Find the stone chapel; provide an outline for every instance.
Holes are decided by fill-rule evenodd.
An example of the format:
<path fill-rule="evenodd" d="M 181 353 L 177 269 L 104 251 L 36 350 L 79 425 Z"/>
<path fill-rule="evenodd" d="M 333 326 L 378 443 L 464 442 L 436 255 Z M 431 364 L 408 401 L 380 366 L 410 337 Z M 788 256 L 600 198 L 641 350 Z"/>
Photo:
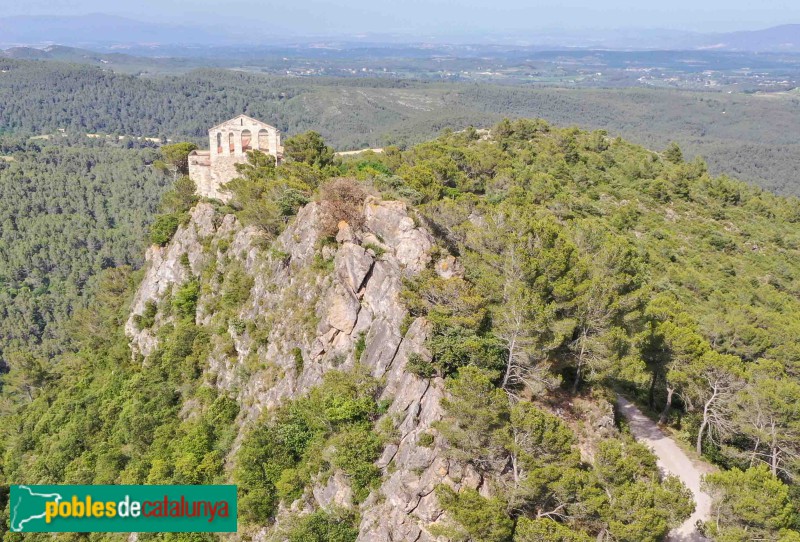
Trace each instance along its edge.
<path fill-rule="evenodd" d="M 246 151 L 257 150 L 273 156 L 280 162 L 283 154 L 280 131 L 274 127 L 258 120 L 242 114 L 209 129 L 209 150 L 194 150 L 188 156 L 189 176 L 197 184 L 197 191 L 200 196 L 226 201 L 231 196 L 221 190 L 221 186 L 237 176 L 235 164 L 247 162 Z"/>

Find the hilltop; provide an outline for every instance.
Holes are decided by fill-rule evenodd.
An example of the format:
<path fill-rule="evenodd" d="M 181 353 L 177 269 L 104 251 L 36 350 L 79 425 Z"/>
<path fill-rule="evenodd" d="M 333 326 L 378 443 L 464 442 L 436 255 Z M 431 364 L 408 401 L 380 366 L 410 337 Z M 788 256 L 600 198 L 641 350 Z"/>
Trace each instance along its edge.
<path fill-rule="evenodd" d="M 91 309 L 75 314 L 70 351 L 53 359 L 21 357 L 3 381 L 2 477 L 22 483 L 238 483 L 241 537 L 274 540 L 658 541 L 693 513 L 692 493 L 678 480 L 660 475 L 653 455 L 631 438 L 613 410 L 616 392 L 637 401 L 689 446 L 721 469 L 704 480 L 717 516 L 703 528 L 712 540 L 797 540 L 794 493 L 798 470 L 795 410 L 800 394 L 799 331 L 800 202 L 711 174 L 702 160 L 686 161 L 676 144 L 659 154 L 599 131 L 556 128 L 541 120 L 501 121 L 489 131 L 450 132 L 404 151 L 397 148 L 340 159 L 327 149 L 297 148 L 302 138 L 285 141 L 287 161 L 277 166 L 255 154 L 230 185 L 231 202 L 198 201 L 188 180 L 180 180 L 166 196 L 141 273 L 122 267 L 105 270 Z"/>

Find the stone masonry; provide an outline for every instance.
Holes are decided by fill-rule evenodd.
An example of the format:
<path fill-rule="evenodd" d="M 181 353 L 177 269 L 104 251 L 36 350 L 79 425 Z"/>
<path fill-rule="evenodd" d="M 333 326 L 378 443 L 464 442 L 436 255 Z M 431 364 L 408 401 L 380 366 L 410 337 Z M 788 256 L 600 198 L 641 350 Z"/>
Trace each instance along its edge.
<path fill-rule="evenodd" d="M 280 161 L 283 151 L 280 132 L 277 128 L 245 115 L 240 115 L 213 127 L 209 131 L 209 150 L 195 150 L 189 154 L 189 176 L 197 184 L 197 191 L 200 196 L 227 201 L 230 195 L 221 190 L 221 186 L 238 176 L 234 164 L 247 162 L 246 154 L 248 150 L 258 150 L 271 155 Z"/>

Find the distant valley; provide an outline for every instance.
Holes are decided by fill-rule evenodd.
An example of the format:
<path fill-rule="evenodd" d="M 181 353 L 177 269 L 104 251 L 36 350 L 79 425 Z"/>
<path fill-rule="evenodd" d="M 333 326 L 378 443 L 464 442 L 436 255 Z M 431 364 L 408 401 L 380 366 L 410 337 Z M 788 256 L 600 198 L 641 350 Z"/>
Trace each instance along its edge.
<path fill-rule="evenodd" d="M 135 76 L 64 62 L 0 59 L 0 132 L 19 137 L 46 135 L 61 129 L 72 135 L 92 133 L 202 141 L 207 126 L 243 112 L 259 118 L 270 118 L 287 135 L 315 128 L 339 151 L 393 145 L 404 147 L 426 140 L 446 129 L 460 130 L 470 125 L 488 127 L 504 117 L 540 117 L 559 124 L 607 130 L 654 149 L 663 149 L 673 140 L 679 143 L 688 157 L 704 156 L 714 174 L 726 173 L 781 194 L 800 195 L 796 173 L 800 168 L 800 142 L 795 131 L 800 119 L 800 96 L 794 91 L 759 93 L 692 91 L 663 88 L 565 88 L 481 82 L 426 81 L 385 77 L 293 77 L 223 69 L 196 69 L 175 77 L 156 73 Z M 16 90 L 22 85 L 30 90 L 22 94 Z M 50 53 L 66 54 L 69 50 L 56 49 Z M 42 99 L 54 105 L 42 109 Z M 69 115 L 53 113 L 68 110 Z"/>

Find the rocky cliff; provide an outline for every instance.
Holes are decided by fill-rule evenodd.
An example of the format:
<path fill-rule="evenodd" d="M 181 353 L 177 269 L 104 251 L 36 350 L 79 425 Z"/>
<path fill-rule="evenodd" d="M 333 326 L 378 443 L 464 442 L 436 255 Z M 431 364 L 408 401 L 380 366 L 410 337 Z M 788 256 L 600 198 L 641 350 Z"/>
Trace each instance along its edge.
<path fill-rule="evenodd" d="M 152 326 L 143 328 L 136 321 L 151 304 L 162 304 L 180 287 L 194 280 L 200 285 L 196 323 L 215 329 L 205 376 L 219 389 L 235 394 L 241 408 L 237 421 L 239 436 L 265 412 L 321 383 L 324 372 L 334 369 L 347 370 L 359 362 L 382 382 L 381 398 L 390 403 L 386 416 L 395 424 L 397 437 L 387 444 L 377 464 L 383 471 L 382 484 L 360 506 L 360 540 L 434 540 L 428 529 L 443 516 L 433 489 L 440 483 L 481 489 L 481 478 L 450 463 L 444 456 L 433 424 L 441 418 L 442 379 L 422 379 L 404 370 L 411 354 L 430 358 L 424 344 L 431 327 L 424 318 L 411 319 L 400 298 L 403 281 L 432 266 L 444 279 L 453 275 L 456 262 L 450 257 L 436 262 L 433 258 L 435 241 L 429 232 L 418 226 L 404 203 L 367 197 L 357 226 L 341 221 L 334 241 L 322 233 L 321 218 L 324 210 L 320 203 L 307 204 L 278 238 L 271 242 L 253 227 L 243 227 L 233 215 L 220 213 L 209 203 L 198 204 L 167 246 L 149 248 L 146 273 L 136 294 L 126 329 L 134 356 L 140 356 L 144 363 L 158 345 L 158 330 L 170 322 L 169 311 L 159 311 Z M 306 494 L 292 509 L 353 507 L 346 476 L 335 475 Z M 250 287 L 230 316 L 223 318 L 234 283 Z M 235 462 L 236 443 L 227 460 L 229 470 Z M 258 538 L 269 538 L 270 527 L 261 528 Z M 417 442 L 425 434 L 426 446 Z M 193 405 L 184 405 L 188 416 Z"/>

